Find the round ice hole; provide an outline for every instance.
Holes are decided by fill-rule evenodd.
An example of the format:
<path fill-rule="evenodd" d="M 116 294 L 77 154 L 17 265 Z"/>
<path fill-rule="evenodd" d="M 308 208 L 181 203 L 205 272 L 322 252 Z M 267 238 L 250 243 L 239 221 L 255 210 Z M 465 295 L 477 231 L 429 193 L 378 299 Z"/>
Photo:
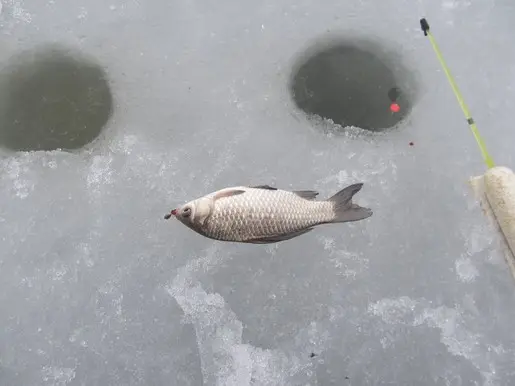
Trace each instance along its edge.
<path fill-rule="evenodd" d="M 409 113 L 412 106 L 412 85 L 409 80 L 409 76 L 403 76 L 403 69 L 398 58 L 386 55 L 375 43 L 364 41 L 346 41 L 339 40 L 319 45 L 302 55 L 293 71 L 290 85 L 290 89 L 295 105 L 309 115 L 313 115 L 332 120 L 336 124 L 346 127 L 351 126 L 372 131 L 380 131 L 397 126 Z"/>
<path fill-rule="evenodd" d="M 0 72 L 0 145 L 15 151 L 53 150 L 58 149 L 71 150 L 78 149 L 88 144 L 98 136 L 109 119 L 113 108 L 113 100 L 105 72 L 94 60 L 64 47 L 53 45 L 46 45 L 33 50 L 24 52 L 12 58 Z"/>

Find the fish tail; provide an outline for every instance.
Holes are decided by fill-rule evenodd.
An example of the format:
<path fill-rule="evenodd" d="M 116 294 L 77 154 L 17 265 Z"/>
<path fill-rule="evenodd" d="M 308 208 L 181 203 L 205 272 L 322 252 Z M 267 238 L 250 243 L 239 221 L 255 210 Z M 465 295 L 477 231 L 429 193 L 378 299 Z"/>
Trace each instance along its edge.
<path fill-rule="evenodd" d="M 330 221 L 331 223 L 348 222 L 363 220 L 369 217 L 373 214 L 372 210 L 368 208 L 362 207 L 353 203 L 352 199 L 355 194 L 361 190 L 363 183 L 356 183 L 345 188 L 335 194 L 326 201 L 334 202 L 334 219 Z"/>

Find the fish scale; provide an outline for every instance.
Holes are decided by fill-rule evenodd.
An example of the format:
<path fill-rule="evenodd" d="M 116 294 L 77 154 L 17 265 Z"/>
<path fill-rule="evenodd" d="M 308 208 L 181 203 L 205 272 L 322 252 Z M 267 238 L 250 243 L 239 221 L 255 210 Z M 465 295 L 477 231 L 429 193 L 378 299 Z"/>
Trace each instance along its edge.
<path fill-rule="evenodd" d="M 243 195 L 223 198 L 216 201 L 213 213 L 207 221 L 204 230 L 207 236 L 230 241 L 239 241 L 249 238 L 257 238 L 297 231 L 317 224 L 324 221 L 330 221 L 333 216 L 332 203 L 306 200 L 290 192 L 259 189 L 248 189 Z"/>
<path fill-rule="evenodd" d="M 352 203 L 352 198 L 361 188 L 363 184 L 359 183 L 347 187 L 338 192 L 328 199 L 319 201 L 315 199 L 318 193 L 312 190 L 296 191 L 288 191 L 275 188 L 265 185 L 253 187 L 237 186 L 220 190 L 194 200 L 173 211 L 166 219 L 173 215 L 180 221 L 201 235 L 217 240 L 256 243 L 273 243 L 293 238 L 312 230 L 315 225 L 362 220 L 372 215 L 372 211 Z"/>

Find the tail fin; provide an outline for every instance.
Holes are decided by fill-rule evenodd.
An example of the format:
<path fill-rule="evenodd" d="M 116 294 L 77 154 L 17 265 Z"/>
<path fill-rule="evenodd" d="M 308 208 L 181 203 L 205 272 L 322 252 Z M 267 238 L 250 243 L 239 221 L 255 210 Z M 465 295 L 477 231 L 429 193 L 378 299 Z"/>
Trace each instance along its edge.
<path fill-rule="evenodd" d="M 338 192 L 327 200 L 335 203 L 334 206 L 335 217 L 333 223 L 357 221 L 365 219 L 371 216 L 373 213 L 371 209 L 362 207 L 352 203 L 352 199 L 355 194 L 361 190 L 363 183 L 358 183 L 349 186 Z"/>

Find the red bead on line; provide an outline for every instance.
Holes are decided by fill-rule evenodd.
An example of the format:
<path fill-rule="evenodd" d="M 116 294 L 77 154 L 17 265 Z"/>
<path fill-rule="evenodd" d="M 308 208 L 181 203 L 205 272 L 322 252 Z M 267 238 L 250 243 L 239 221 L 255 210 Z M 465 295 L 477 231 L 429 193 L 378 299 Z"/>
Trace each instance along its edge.
<path fill-rule="evenodd" d="M 395 113 L 399 112 L 400 110 L 400 106 L 396 103 L 392 103 L 390 106 L 390 110 Z"/>

